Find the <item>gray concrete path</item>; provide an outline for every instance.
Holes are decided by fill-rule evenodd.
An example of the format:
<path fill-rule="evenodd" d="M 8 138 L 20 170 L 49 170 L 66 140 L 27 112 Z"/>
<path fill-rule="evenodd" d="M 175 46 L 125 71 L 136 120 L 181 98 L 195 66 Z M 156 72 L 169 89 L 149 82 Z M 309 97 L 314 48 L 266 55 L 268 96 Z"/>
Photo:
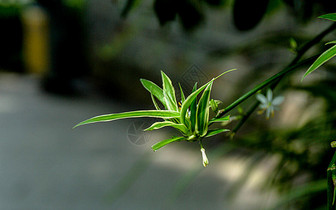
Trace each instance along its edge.
<path fill-rule="evenodd" d="M 145 209 L 243 209 L 258 209 L 265 204 L 265 198 L 255 192 L 253 183 L 258 183 L 262 175 L 256 173 L 252 186 L 246 188 L 239 198 L 239 202 L 228 203 L 227 196 L 230 183 L 240 177 L 242 170 L 238 163 L 210 160 L 210 165 L 206 170 L 201 170 L 201 157 L 198 147 L 182 147 L 186 144 L 168 146 L 164 150 L 154 153 L 149 150 L 152 143 L 170 136 L 166 133 L 154 132 L 147 136 L 143 136 L 148 143 L 140 145 L 141 141 L 136 144 L 129 140 L 132 133 L 131 126 L 135 125 L 133 120 L 126 120 L 110 123 L 104 123 L 80 127 L 73 130 L 73 126 L 80 121 L 99 114 L 126 111 L 130 108 L 116 102 L 112 103 L 102 97 L 92 95 L 83 97 L 67 98 L 49 95 L 40 91 L 38 78 L 12 74 L 0 74 L 0 210 L 15 209 L 29 210 L 44 209 L 80 210 L 91 209 Z M 194 181 L 181 191 L 176 190 L 178 184 L 183 187 L 181 179 L 192 170 L 201 171 Z M 132 183 L 128 182 L 134 178 L 137 179 Z M 143 158 L 148 152 L 150 157 Z"/>

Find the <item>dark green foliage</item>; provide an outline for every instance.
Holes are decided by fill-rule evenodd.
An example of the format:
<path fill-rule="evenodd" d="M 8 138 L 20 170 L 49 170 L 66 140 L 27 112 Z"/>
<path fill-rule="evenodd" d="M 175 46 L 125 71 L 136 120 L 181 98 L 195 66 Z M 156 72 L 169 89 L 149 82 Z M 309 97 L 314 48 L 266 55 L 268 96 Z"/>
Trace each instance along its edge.
<path fill-rule="evenodd" d="M 333 12 L 336 7 L 336 1 L 324 0 L 260 0 L 256 1 L 244 0 L 233 0 L 233 21 L 236 28 L 242 31 L 247 31 L 252 29 L 258 25 L 264 17 L 267 12 L 279 8 L 283 5 L 287 5 L 287 9 L 291 10 L 293 15 L 297 19 L 303 22 L 307 22 L 313 18 L 320 15 Z M 230 5 L 231 1 L 221 0 L 153 0 L 153 9 L 160 24 L 163 25 L 176 20 L 176 16 L 178 16 L 183 28 L 188 31 L 194 29 L 202 23 L 206 18 L 206 13 L 204 6 L 209 5 L 212 7 L 223 8 L 224 5 Z M 128 13 L 142 1 L 140 0 L 127 0 L 121 13 L 121 17 L 127 17 Z"/>
<path fill-rule="evenodd" d="M 204 15 L 202 10 L 201 5 L 199 2 L 194 3 L 193 1 L 189 0 L 183 0 L 185 1 L 181 1 L 178 8 L 178 14 L 180 18 L 180 20 L 183 26 L 186 30 L 191 30 L 193 29 L 201 23 L 204 19 Z"/>
<path fill-rule="evenodd" d="M 123 9 L 121 15 L 123 17 L 127 17 L 128 14 L 135 5 L 137 1 L 138 0 L 127 0 L 126 4 Z"/>
<path fill-rule="evenodd" d="M 12 71 L 21 72 L 23 71 L 22 47 L 23 34 L 22 27 L 22 23 L 21 19 L 19 15 L 19 8 L 12 6 L 5 7 L 0 5 L 0 26 L 2 29 L 0 35 L 0 44 L 1 48 L 0 55 L 0 69 L 4 69 Z"/>
<path fill-rule="evenodd" d="M 261 21 L 265 14 L 268 6 L 269 0 L 249 1 L 251 0 L 235 0 L 233 8 L 233 17 L 234 23 L 237 29 L 244 31 L 249 30 L 253 28 Z"/>
<path fill-rule="evenodd" d="M 203 14 L 201 2 L 198 1 L 186 0 L 179 1 L 175 0 L 155 0 L 153 7 L 156 15 L 161 25 L 164 25 L 169 22 L 175 20 L 177 15 L 178 15 L 180 21 L 185 30 L 191 30 L 198 26 L 204 19 L 204 14 Z"/>
<path fill-rule="evenodd" d="M 203 0 L 208 4 L 214 6 L 221 6 L 225 4 L 225 0 Z"/>
<path fill-rule="evenodd" d="M 328 0 L 304 0 L 306 1 L 300 0 L 283 0 L 284 3 L 289 7 L 292 12 L 292 13 L 298 20 L 303 22 L 307 22 L 313 18 L 322 14 L 335 12 L 336 5 L 336 1 Z"/>
<path fill-rule="evenodd" d="M 177 2 L 173 0 L 155 0 L 154 5 L 154 10 L 157 17 L 161 25 L 163 25 L 170 21 L 171 21 L 175 20 L 177 13 Z"/>
<path fill-rule="evenodd" d="M 278 162 L 270 175 L 266 178 L 269 187 L 276 187 L 279 191 L 281 195 L 281 200 L 287 200 L 283 205 L 289 205 L 296 209 L 317 209 L 326 206 L 326 185 L 317 192 L 313 190 L 305 189 L 305 196 L 291 198 L 290 193 L 301 187 L 302 183 L 297 183 L 297 181 L 305 177 L 310 180 L 303 183 L 312 183 L 317 181 L 326 179 L 326 169 L 331 158 L 332 150 L 328 147 L 329 139 L 334 139 L 335 132 L 332 128 L 335 124 L 335 120 L 328 116 L 326 116 L 331 114 L 323 111 L 319 117 L 307 122 L 306 124 L 295 129 L 287 130 L 271 129 L 256 132 L 236 141 L 239 147 L 245 151 L 245 155 L 249 157 L 259 152 L 266 154 L 270 156 L 276 155 L 278 158 Z"/>
<path fill-rule="evenodd" d="M 292 10 L 294 15 L 300 20 L 302 21 L 306 21 L 311 18 L 313 11 L 313 1 L 311 0 L 306 1 L 296 0 L 283 0 L 291 9 Z"/>

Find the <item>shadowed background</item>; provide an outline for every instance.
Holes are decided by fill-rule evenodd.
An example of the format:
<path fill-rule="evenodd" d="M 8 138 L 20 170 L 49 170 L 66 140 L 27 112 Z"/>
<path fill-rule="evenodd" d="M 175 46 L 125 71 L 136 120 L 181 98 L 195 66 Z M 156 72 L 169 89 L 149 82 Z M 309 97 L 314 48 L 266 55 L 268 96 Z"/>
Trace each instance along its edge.
<path fill-rule="evenodd" d="M 335 113 L 333 106 L 335 99 L 335 65 L 332 61 L 300 83 L 300 79 L 308 66 L 303 66 L 281 82 L 273 94 L 285 96 L 285 100 L 273 118 L 266 120 L 264 115 L 253 113 L 232 140 L 224 134 L 204 142 L 210 162 L 208 168 L 203 168 L 199 145 L 185 142 L 171 144 L 154 153 L 149 146 L 175 134 L 171 129 L 143 133 L 153 121 L 149 119 L 127 120 L 84 126 L 72 130 L 73 125 L 95 115 L 141 109 L 152 109 L 150 94 L 141 86 L 139 78 L 147 78 L 161 86 L 160 70 L 164 71 L 172 80 L 176 88 L 180 82 L 185 92 L 189 94 L 195 82 L 203 84 L 224 71 L 234 68 L 239 69 L 215 81 L 211 97 L 223 101 L 223 108 L 258 84 L 287 66 L 296 55 L 299 48 L 332 24 L 328 21 L 316 19 L 320 15 L 334 11 L 335 3 L 327 1 L 274 0 L 253 2 L 241 0 L 168 1 L 164 0 L 122 1 L 96 0 L 52 0 L 18 1 L 0 1 L 0 71 L 0 187 L 0 209 L 266 209 L 270 208 L 311 209 L 324 208 L 326 203 L 326 170 L 333 152 L 329 145 L 335 134 Z M 335 32 L 331 32 L 305 54 L 306 58 L 322 51 L 326 42 L 335 39 Z M 241 111 L 233 110 L 230 115 L 238 118 L 250 108 L 256 99 L 252 97 L 240 106 Z M 228 128 L 233 129 L 238 121 L 234 121 Z"/>

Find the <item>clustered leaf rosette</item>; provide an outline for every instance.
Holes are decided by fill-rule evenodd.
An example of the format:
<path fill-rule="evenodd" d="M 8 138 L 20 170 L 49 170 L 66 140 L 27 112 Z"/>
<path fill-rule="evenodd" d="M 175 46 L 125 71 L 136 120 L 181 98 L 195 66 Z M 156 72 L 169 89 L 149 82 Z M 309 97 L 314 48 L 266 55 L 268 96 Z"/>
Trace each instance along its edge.
<path fill-rule="evenodd" d="M 229 72 L 236 70 L 232 69 L 225 72 L 198 88 L 196 83 L 191 94 L 185 98 L 181 85 L 179 85 L 181 98 L 179 104 L 178 102 L 172 82 L 168 76 L 161 70 L 162 82 L 162 88 L 150 81 L 145 79 L 140 79 L 141 82 L 145 89 L 149 91 L 156 110 L 142 110 L 119 113 L 102 115 L 94 117 L 79 123 L 75 127 L 86 124 L 101 122 L 106 122 L 120 119 L 146 117 L 160 118 L 164 120 L 153 124 L 144 131 L 154 130 L 166 127 L 172 127 L 178 130 L 182 135 L 161 141 L 153 145 L 152 148 L 155 151 L 170 143 L 183 140 L 191 142 L 199 141 L 201 147 L 201 151 L 203 159 L 203 165 L 206 166 L 209 162 L 205 155 L 205 151 L 202 145 L 202 139 L 216 135 L 221 133 L 230 131 L 227 129 L 209 129 L 210 125 L 217 122 L 224 122 L 229 121 L 230 116 L 210 119 L 210 107 L 217 115 L 219 111 L 218 108 L 219 101 L 210 99 L 210 94 L 214 80 Z M 160 108 L 159 103 L 161 103 L 163 108 Z"/>

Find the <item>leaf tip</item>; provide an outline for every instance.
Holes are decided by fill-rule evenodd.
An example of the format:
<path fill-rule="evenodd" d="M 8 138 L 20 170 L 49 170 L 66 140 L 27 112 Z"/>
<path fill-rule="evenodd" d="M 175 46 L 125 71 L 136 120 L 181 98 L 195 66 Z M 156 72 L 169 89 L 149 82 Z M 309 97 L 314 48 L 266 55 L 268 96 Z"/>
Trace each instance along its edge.
<path fill-rule="evenodd" d="M 84 124 L 82 123 L 84 122 L 81 122 L 72 127 L 72 129 L 74 129 Z"/>
<path fill-rule="evenodd" d="M 213 80 L 215 80 L 219 78 L 225 74 L 236 70 L 238 69 L 231 69 L 229 70 L 228 70 L 224 72 L 218 76 L 212 79 Z"/>
<path fill-rule="evenodd" d="M 305 73 L 304 77 L 303 75 L 300 81 L 302 83 L 305 78 L 307 75 Z"/>

